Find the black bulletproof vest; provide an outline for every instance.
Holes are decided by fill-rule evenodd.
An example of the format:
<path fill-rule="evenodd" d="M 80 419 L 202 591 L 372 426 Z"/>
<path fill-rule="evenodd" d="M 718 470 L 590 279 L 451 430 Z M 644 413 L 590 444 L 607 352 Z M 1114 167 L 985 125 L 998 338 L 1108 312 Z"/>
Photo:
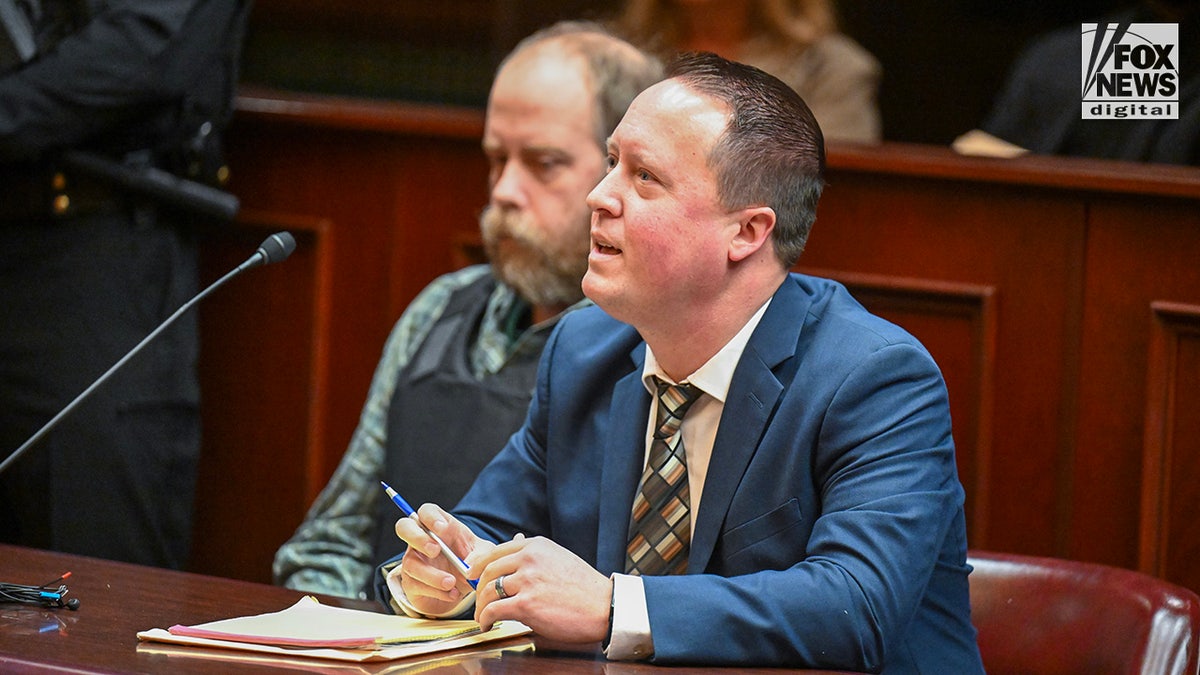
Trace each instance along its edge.
<path fill-rule="evenodd" d="M 490 274 L 454 293 L 443 313 L 409 363 L 401 372 L 389 408 L 383 478 L 415 507 L 430 501 L 449 510 L 461 499 L 478 474 L 523 423 L 535 386 L 538 362 L 549 331 L 527 336 L 526 342 L 497 373 L 478 378 L 471 371 L 470 352 L 496 281 Z M 394 525 L 401 512 L 381 495 L 377 509 L 374 560 L 380 562 L 402 553 L 403 543 L 394 535 Z"/>

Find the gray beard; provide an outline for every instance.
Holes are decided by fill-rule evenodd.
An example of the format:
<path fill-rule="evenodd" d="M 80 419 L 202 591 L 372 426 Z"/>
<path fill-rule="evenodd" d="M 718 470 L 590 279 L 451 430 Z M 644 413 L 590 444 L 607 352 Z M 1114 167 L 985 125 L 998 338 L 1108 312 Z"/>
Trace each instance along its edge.
<path fill-rule="evenodd" d="M 583 298 L 581 280 L 587 269 L 587 253 L 590 247 L 590 237 L 581 237 L 574 243 L 577 253 L 564 253 L 565 245 L 554 251 L 547 242 L 534 240 L 517 217 L 497 211 L 490 206 L 481 217 L 481 229 L 487 254 L 497 278 L 514 289 L 522 298 L 537 306 L 569 306 Z M 502 253 L 496 241 L 506 235 L 520 249 L 515 253 Z M 587 224 L 580 231 L 587 233 Z"/>

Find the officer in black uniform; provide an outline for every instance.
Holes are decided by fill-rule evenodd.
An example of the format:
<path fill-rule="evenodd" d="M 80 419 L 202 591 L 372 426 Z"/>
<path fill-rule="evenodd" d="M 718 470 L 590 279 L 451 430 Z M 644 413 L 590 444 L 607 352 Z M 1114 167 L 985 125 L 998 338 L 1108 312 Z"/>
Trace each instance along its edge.
<path fill-rule="evenodd" d="M 4 0 L 32 30 L 36 52 L 0 66 L 0 460 L 6 457 L 197 291 L 196 227 L 203 218 L 74 166 L 65 152 L 84 153 L 134 173 L 156 169 L 210 185 L 221 181 L 220 134 L 229 118 L 248 0 Z M 0 476 L 0 541 L 165 567 L 183 568 L 189 556 L 193 496 L 200 442 L 196 317 L 193 312 L 174 325 Z"/>

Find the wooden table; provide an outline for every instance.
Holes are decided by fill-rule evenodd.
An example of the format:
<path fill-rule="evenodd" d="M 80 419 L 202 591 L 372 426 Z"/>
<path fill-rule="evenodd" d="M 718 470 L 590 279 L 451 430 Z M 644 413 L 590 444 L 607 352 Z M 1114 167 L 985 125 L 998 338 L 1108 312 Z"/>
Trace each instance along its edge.
<path fill-rule="evenodd" d="M 281 610 L 296 602 L 303 594 L 279 587 L 5 545 L 0 544 L 0 581 L 32 585 L 44 583 L 69 570 L 68 597 L 80 599 L 78 611 L 0 602 L 0 671 L 5 674 L 49 671 L 79 673 L 281 673 L 285 672 L 350 673 L 543 673 L 548 674 L 597 673 L 616 675 L 657 672 L 684 675 L 712 672 L 712 668 L 663 668 L 641 663 L 606 662 L 597 645 L 563 645 L 530 636 L 481 645 L 436 656 L 369 665 L 248 655 L 218 650 L 138 642 L 137 631 Z M 741 673 L 818 672 L 752 668 L 724 670 Z M 326 603 L 363 608 L 365 603 L 322 597 Z"/>

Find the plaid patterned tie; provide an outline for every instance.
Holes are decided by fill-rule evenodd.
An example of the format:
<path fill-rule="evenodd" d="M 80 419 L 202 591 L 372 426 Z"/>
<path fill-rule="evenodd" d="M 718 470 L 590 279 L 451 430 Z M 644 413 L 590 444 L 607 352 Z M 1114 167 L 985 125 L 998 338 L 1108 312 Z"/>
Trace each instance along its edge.
<path fill-rule="evenodd" d="M 679 431 L 683 416 L 701 392 L 691 385 L 672 385 L 655 378 L 658 389 L 656 424 L 648 460 L 641 482 L 641 487 L 634 499 L 626 561 L 626 573 L 638 575 L 683 574 L 686 570 L 690 537 L 690 500 L 685 451 Z"/>

